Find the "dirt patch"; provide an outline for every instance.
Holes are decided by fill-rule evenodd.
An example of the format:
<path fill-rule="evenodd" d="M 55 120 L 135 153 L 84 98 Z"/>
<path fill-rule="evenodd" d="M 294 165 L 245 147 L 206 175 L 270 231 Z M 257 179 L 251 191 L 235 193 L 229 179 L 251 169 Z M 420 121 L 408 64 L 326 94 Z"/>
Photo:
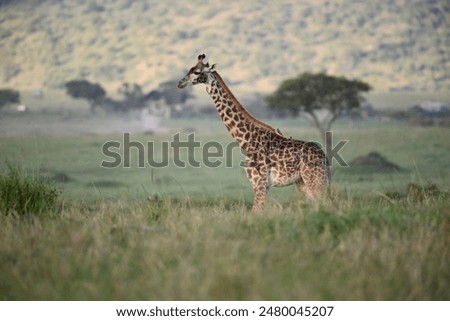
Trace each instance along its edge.
<path fill-rule="evenodd" d="M 387 159 L 377 152 L 371 152 L 366 155 L 360 156 L 356 158 L 350 162 L 350 166 L 355 167 L 369 167 L 383 171 L 401 171 L 402 169 L 401 167 L 387 160 Z"/>

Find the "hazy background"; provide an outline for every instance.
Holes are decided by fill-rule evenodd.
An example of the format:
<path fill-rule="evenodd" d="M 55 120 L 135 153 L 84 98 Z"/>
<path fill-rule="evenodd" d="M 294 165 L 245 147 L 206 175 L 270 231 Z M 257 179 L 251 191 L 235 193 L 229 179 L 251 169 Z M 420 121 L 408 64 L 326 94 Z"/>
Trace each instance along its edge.
<path fill-rule="evenodd" d="M 26 91 L 35 88 L 46 90 L 62 89 L 63 83 L 71 79 L 85 78 L 100 83 L 109 91 L 115 91 L 122 82 L 138 83 L 148 90 L 157 87 L 162 82 L 180 77 L 195 61 L 197 53 L 205 53 L 211 62 L 218 63 L 219 69 L 235 90 L 267 92 L 273 90 L 284 79 L 305 71 L 325 72 L 364 80 L 372 85 L 377 92 L 427 92 L 446 91 L 450 90 L 450 3 L 444 0 L 383 0 L 372 2 L 348 0 L 330 1 L 294 1 L 290 0 L 270 1 L 144 1 L 122 0 L 91 1 L 21 0 L 9 1 L 0 0 L 0 87 L 11 87 Z"/>

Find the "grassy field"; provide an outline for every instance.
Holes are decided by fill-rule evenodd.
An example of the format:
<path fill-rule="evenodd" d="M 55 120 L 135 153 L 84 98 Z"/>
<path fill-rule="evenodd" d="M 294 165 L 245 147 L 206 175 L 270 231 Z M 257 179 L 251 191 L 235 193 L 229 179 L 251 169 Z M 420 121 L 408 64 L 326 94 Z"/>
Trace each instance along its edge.
<path fill-rule="evenodd" d="M 3 171 L 7 163 L 17 163 L 32 176 L 38 174 L 49 177 L 63 191 L 50 215 L 16 214 L 4 210 L 0 216 L 0 299 L 5 300 L 350 300 L 449 300 L 450 274 L 450 217 L 448 192 L 450 187 L 448 129 L 408 127 L 400 124 L 350 123 L 340 122 L 335 129 L 335 140 L 349 140 L 341 154 L 346 161 L 375 150 L 401 167 L 401 171 L 387 173 L 371 168 L 335 168 L 334 181 L 329 197 L 315 204 L 309 203 L 292 187 L 271 190 L 269 199 L 263 212 L 256 215 L 250 213 L 252 198 L 251 188 L 239 164 L 240 155 L 235 152 L 234 168 L 178 168 L 173 165 L 161 169 L 138 168 L 135 153 L 130 168 L 105 169 L 99 166 L 105 158 L 101 151 L 102 144 L 110 140 L 121 141 L 121 135 L 92 134 L 80 135 L 0 137 L 0 163 Z M 203 143 L 214 140 L 224 144 L 230 141 L 221 123 L 209 121 L 171 121 L 172 128 L 198 127 L 196 138 Z M 317 141 L 318 134 L 310 127 L 300 128 L 291 122 L 273 121 L 273 125 L 283 130 L 283 134 Z M 155 135 L 132 134 L 132 139 L 140 142 L 154 141 L 156 146 L 172 138 L 173 132 Z M 184 151 L 179 157 L 186 160 Z"/>
<path fill-rule="evenodd" d="M 55 178 L 63 189 L 65 198 L 86 201 L 103 199 L 129 198 L 140 201 L 150 195 L 174 197 L 214 198 L 223 197 L 251 201 L 252 194 L 250 186 L 244 173 L 238 164 L 243 158 L 237 147 L 233 152 L 233 169 L 222 166 L 215 168 L 209 168 L 203 165 L 199 169 L 189 166 L 182 168 L 175 166 L 172 149 L 169 150 L 169 167 L 151 169 L 147 162 L 151 155 L 156 160 L 160 160 L 162 143 L 172 141 L 174 134 L 188 127 L 197 131 L 195 136 L 202 146 L 196 150 L 195 159 L 199 161 L 203 160 L 202 149 L 206 142 L 216 141 L 225 146 L 232 141 L 221 122 L 215 119 L 199 120 L 170 120 L 166 125 L 170 127 L 167 133 L 153 134 L 131 133 L 130 140 L 140 142 L 145 146 L 144 157 L 146 168 L 138 168 L 137 149 L 131 149 L 130 168 L 101 168 L 102 161 L 112 161 L 102 153 L 102 145 L 110 141 L 123 142 L 123 134 L 108 134 L 66 135 L 63 131 L 58 135 L 50 131 L 52 136 L 40 135 L 30 136 L 0 137 L 0 161 L 4 164 L 7 160 L 20 163 L 24 168 Z M 449 189 L 450 175 L 448 170 L 450 143 L 448 139 L 448 129 L 411 127 L 398 123 L 379 123 L 367 122 L 350 124 L 346 122 L 340 122 L 334 127 L 333 138 L 334 144 L 341 140 L 348 141 L 339 153 L 348 164 L 356 157 L 376 151 L 401 167 L 401 171 L 385 172 L 368 168 L 334 167 L 334 182 L 339 190 L 344 189 L 355 193 L 366 192 L 381 192 L 401 190 L 409 183 L 425 184 L 434 183 L 444 190 Z M 269 121 L 274 126 L 281 129 L 285 135 L 319 142 L 319 136 L 315 129 L 300 121 Z M 274 197 L 288 200 L 296 197 L 297 193 L 295 187 L 275 188 L 270 192 Z M 180 160 L 187 161 L 187 149 L 180 149 Z M 189 133 L 181 133 L 180 141 L 186 141 Z M 147 147 L 149 142 L 154 143 L 154 153 Z M 37 132 L 39 128 L 31 128 L 30 133 Z M 95 126 L 99 128 L 107 126 L 99 123 Z M 34 122 L 44 126 L 36 118 Z M 225 158 L 218 158 L 224 163 Z"/>

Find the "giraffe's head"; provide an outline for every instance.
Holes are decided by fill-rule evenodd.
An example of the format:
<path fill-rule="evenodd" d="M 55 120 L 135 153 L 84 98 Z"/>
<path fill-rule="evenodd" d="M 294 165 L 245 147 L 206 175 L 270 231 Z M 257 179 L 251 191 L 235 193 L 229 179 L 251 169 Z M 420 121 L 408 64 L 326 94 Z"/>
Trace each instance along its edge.
<path fill-rule="evenodd" d="M 183 88 L 190 85 L 195 85 L 201 83 L 207 83 L 211 78 L 211 74 L 214 70 L 215 64 L 211 66 L 207 63 L 203 63 L 203 59 L 206 57 L 203 53 L 198 56 L 198 61 L 196 65 L 191 68 L 184 78 L 181 79 L 178 84 L 178 88 Z"/>

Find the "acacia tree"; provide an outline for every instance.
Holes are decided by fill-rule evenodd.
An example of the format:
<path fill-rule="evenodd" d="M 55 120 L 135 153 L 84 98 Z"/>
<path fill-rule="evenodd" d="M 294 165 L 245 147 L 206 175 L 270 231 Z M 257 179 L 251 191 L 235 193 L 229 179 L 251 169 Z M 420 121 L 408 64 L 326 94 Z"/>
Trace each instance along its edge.
<path fill-rule="evenodd" d="M 360 108 L 364 99 L 360 93 L 370 91 L 371 86 L 368 84 L 359 80 L 350 80 L 343 77 L 330 76 L 323 73 L 314 74 L 308 73 L 302 73 L 298 77 L 283 81 L 277 90 L 266 98 L 269 108 L 273 110 L 286 110 L 296 116 L 300 114 L 306 116 L 320 132 L 326 147 L 326 154 L 331 165 L 331 157 L 332 147 L 331 136 L 326 134 L 331 128 L 334 121 L 346 111 Z"/>
<path fill-rule="evenodd" d="M 192 90 L 191 86 L 188 91 L 184 91 L 186 90 L 180 91 L 177 87 L 178 80 L 171 80 L 173 81 L 168 81 L 160 84 L 159 87 L 161 94 L 167 105 L 173 107 L 185 103 L 188 99 L 192 98 Z"/>
<path fill-rule="evenodd" d="M 20 103 L 20 95 L 18 91 L 10 89 L 0 89 L 0 109 L 10 104 L 15 103 Z"/>
<path fill-rule="evenodd" d="M 118 90 L 119 93 L 124 97 L 124 101 L 123 102 L 127 109 L 140 109 L 145 107 L 145 96 L 142 90 L 141 86 L 135 83 L 131 84 L 126 82 L 122 84 L 122 85 Z"/>
<path fill-rule="evenodd" d="M 86 99 L 90 103 L 91 111 L 94 112 L 96 106 L 102 105 L 101 104 L 106 95 L 106 91 L 98 84 L 93 84 L 88 81 L 84 80 L 73 80 L 65 83 L 67 94 L 74 98 L 79 99 Z"/>
<path fill-rule="evenodd" d="M 144 96 L 144 101 L 148 102 L 153 101 L 164 101 L 165 105 L 163 108 L 166 115 L 166 117 L 171 117 L 176 113 L 180 114 L 184 108 L 180 107 L 189 99 L 193 97 L 192 92 L 192 87 L 189 87 L 189 90 L 180 90 L 177 88 L 178 80 L 173 80 L 164 82 L 159 85 L 158 88 L 150 92 Z M 186 109 L 183 110 L 186 111 Z"/>

